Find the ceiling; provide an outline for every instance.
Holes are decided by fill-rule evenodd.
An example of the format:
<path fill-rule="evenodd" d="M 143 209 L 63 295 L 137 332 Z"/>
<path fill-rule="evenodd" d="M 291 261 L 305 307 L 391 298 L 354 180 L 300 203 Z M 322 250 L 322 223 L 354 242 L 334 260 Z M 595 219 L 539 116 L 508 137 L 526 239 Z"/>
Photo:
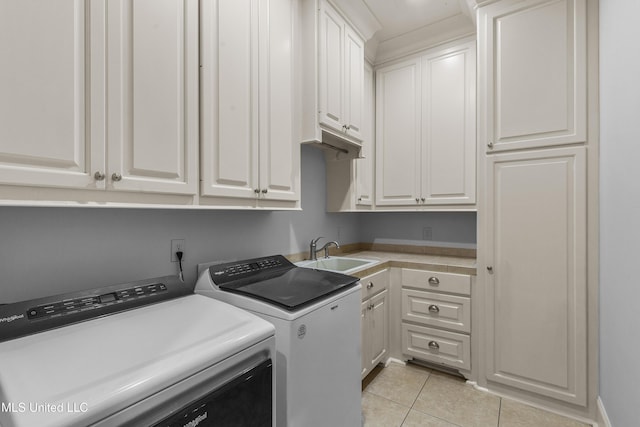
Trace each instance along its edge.
<path fill-rule="evenodd" d="M 375 35 L 379 42 L 383 42 L 387 40 L 422 28 L 461 14 L 469 16 L 469 6 L 465 0 L 362 0 L 383 27 Z"/>
<path fill-rule="evenodd" d="M 333 0 L 362 32 L 363 25 L 368 30 L 363 32 L 367 40 L 366 53 L 368 59 L 373 63 L 379 63 L 451 40 L 475 34 L 475 0 Z"/>

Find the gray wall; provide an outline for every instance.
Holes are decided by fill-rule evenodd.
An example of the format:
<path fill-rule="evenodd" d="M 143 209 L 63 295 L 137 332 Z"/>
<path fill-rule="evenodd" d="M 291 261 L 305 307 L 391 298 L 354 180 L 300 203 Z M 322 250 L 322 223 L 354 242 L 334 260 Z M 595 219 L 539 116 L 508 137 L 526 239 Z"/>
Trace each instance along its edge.
<path fill-rule="evenodd" d="M 457 212 L 445 213 L 441 212 L 423 213 L 362 213 L 361 222 L 362 231 L 361 236 L 362 240 L 366 242 L 395 243 L 404 243 L 416 245 L 437 245 L 476 248 L 476 212 Z M 431 228 L 431 239 L 426 239 L 425 228 Z"/>
<path fill-rule="evenodd" d="M 318 149 L 303 146 L 301 161 L 302 171 L 302 212 L 210 211 L 137 209 L 0 207 L 0 303 L 40 297 L 47 295 L 177 273 L 176 263 L 170 263 L 171 239 L 186 238 L 185 259 L 185 281 L 192 285 L 196 279 L 196 265 L 203 262 L 240 259 L 276 253 L 288 254 L 307 251 L 309 239 L 317 235 L 345 243 L 372 241 L 378 237 L 415 240 L 417 226 L 421 237 L 423 221 L 433 225 L 433 236 L 454 242 L 475 242 L 475 215 L 425 214 L 325 213 L 326 196 L 324 156 Z"/>
<path fill-rule="evenodd" d="M 176 263 L 170 263 L 171 239 L 186 238 L 185 259 L 185 281 L 191 284 L 195 283 L 197 263 L 219 260 L 234 260 L 276 253 L 295 253 L 304 251 L 312 237 L 321 235 L 347 243 L 360 241 L 359 230 L 356 214 L 325 214 L 325 180 L 324 157 L 319 150 L 304 146 L 302 150 L 302 204 L 304 211 L 280 212 L 241 211 L 80 208 L 44 208 L 0 207 L 0 269 L 1 275 L 0 302 L 9 302 L 52 294 L 177 273 Z"/>
<path fill-rule="evenodd" d="M 638 49 L 640 4 L 637 0 L 600 0 L 600 89 L 601 93 L 600 216 L 600 395 L 611 422 L 614 427 L 637 426 L 640 419 L 640 343 L 638 336 L 640 290 L 637 265 L 640 259 L 640 228 L 637 224 L 640 213 L 640 118 L 640 53 Z"/>

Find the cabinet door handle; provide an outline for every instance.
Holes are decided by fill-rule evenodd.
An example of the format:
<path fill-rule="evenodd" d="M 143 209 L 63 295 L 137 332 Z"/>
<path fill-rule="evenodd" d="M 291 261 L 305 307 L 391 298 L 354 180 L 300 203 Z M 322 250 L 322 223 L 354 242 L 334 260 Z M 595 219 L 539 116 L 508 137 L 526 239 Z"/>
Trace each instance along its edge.
<path fill-rule="evenodd" d="M 494 145 L 493 142 L 489 141 L 487 144 L 487 146 L 489 149 L 493 149 Z"/>
<path fill-rule="evenodd" d="M 254 191 L 254 193 L 258 194 L 260 193 L 260 189 L 259 188 L 255 188 Z"/>
<path fill-rule="evenodd" d="M 440 310 L 438 306 L 433 304 L 431 305 L 429 305 L 428 310 L 429 312 L 434 313 L 439 313 Z"/>
<path fill-rule="evenodd" d="M 434 341 L 430 341 L 428 344 L 429 349 L 435 350 L 439 350 L 439 345 L 438 343 Z"/>
<path fill-rule="evenodd" d="M 423 197 L 421 199 L 422 204 L 423 203 L 427 200 Z"/>
<path fill-rule="evenodd" d="M 493 267 L 491 266 L 487 266 L 487 271 L 491 274 L 493 274 Z"/>
<path fill-rule="evenodd" d="M 261 190 L 262 194 L 267 194 L 268 190 L 269 189 L 265 188 Z"/>
<path fill-rule="evenodd" d="M 438 278 L 436 277 L 431 277 L 428 279 L 428 283 L 435 286 L 439 285 L 440 282 Z"/>
<path fill-rule="evenodd" d="M 374 286 L 373 282 L 369 282 L 366 287 L 368 289 L 370 289 L 374 287 Z"/>
<path fill-rule="evenodd" d="M 94 173 L 94 177 L 96 181 L 103 181 L 105 178 L 105 174 L 100 172 L 101 171 L 97 171 Z"/>
<path fill-rule="evenodd" d="M 122 180 L 122 175 L 116 172 L 114 172 L 111 177 L 114 182 L 118 182 Z"/>
<path fill-rule="evenodd" d="M 417 196 L 415 199 L 416 203 L 419 203 L 420 200 Z"/>

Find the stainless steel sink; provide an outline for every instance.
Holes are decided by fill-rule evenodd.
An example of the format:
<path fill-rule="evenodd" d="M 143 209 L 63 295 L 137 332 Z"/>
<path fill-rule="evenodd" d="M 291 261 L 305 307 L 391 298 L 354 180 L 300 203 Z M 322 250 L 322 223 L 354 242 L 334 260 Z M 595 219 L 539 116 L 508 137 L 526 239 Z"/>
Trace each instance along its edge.
<path fill-rule="evenodd" d="M 347 274 L 354 271 L 368 267 L 379 262 L 378 260 L 361 259 L 341 257 L 330 257 L 328 258 L 321 258 L 311 261 L 303 261 L 296 263 L 297 266 L 302 267 L 338 272 Z"/>

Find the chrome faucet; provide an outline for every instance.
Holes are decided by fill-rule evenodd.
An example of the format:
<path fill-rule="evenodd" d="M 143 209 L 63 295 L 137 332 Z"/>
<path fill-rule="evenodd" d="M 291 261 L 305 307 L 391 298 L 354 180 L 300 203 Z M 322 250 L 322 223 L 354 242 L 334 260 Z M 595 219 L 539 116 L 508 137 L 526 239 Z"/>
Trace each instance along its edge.
<path fill-rule="evenodd" d="M 310 243 L 309 254 L 309 260 L 317 260 L 317 252 L 324 250 L 325 252 L 324 258 L 329 258 L 329 249 L 331 245 L 335 246 L 336 248 L 340 248 L 339 242 L 333 241 L 328 242 L 321 248 L 317 250 L 317 242 L 324 237 L 319 237 L 315 239 L 312 239 Z"/>

